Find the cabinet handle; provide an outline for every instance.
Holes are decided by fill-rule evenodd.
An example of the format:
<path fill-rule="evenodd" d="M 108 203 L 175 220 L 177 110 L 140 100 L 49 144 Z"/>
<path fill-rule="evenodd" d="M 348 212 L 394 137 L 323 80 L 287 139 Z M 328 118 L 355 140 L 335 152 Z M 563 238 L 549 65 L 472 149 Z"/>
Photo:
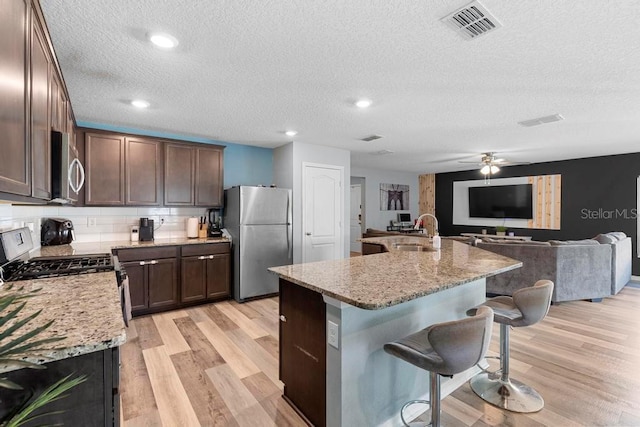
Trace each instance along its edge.
<path fill-rule="evenodd" d="M 214 257 L 214 255 L 209 255 L 209 259 L 213 259 Z"/>
<path fill-rule="evenodd" d="M 147 263 L 145 261 L 141 261 L 140 260 L 139 265 L 143 266 Z"/>
<path fill-rule="evenodd" d="M 304 233 L 308 236 L 309 236 L 313 235 L 309 232 Z"/>
<path fill-rule="evenodd" d="M 281 321 L 286 323 L 287 321 L 286 317 L 283 315 L 281 315 L 279 316 L 280 320 Z"/>
<path fill-rule="evenodd" d="M 158 263 L 158 262 L 157 260 L 153 260 L 149 262 L 151 263 L 149 264 L 154 265 Z"/>
<path fill-rule="evenodd" d="M 204 260 L 208 257 L 204 256 L 200 256 L 199 255 L 198 260 Z"/>

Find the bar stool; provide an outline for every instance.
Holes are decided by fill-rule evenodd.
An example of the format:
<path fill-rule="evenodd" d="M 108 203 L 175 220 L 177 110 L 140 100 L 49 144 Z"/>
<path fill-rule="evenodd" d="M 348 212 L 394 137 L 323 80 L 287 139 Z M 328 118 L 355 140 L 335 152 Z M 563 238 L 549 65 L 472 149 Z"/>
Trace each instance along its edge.
<path fill-rule="evenodd" d="M 408 402 L 402 407 L 400 415 L 404 425 L 409 426 L 404 417 L 404 412 L 407 407 L 416 403 L 430 403 L 431 409 L 431 427 L 440 427 L 441 404 L 440 399 L 440 376 L 452 376 L 476 365 L 484 356 L 488 348 L 491 336 L 493 317 L 493 311 L 488 307 L 479 307 L 473 317 L 466 318 L 459 320 L 435 324 L 395 342 L 384 344 L 384 351 L 429 372 L 430 376 L 430 401 L 422 400 L 413 400 Z"/>
<path fill-rule="evenodd" d="M 529 326 L 539 322 L 547 315 L 551 301 L 554 285 L 553 281 L 545 280 L 539 280 L 531 287 L 520 289 L 514 292 L 512 297 L 506 296 L 499 296 L 488 300 L 476 309 L 491 307 L 495 313 L 494 321 L 500 324 L 500 369 L 495 372 L 483 372 L 470 380 L 471 389 L 481 398 L 494 406 L 514 412 L 523 413 L 537 412 L 544 407 L 544 401 L 538 392 L 529 386 L 509 377 L 509 369 L 510 348 L 509 341 L 509 327 L 518 327 Z M 467 314 L 472 315 L 477 309 L 467 310 Z"/>

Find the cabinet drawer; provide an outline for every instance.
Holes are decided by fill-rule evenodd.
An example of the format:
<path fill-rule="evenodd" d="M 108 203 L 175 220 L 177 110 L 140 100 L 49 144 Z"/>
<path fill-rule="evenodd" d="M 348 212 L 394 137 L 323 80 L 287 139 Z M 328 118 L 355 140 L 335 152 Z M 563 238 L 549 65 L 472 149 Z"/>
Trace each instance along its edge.
<path fill-rule="evenodd" d="M 171 246 L 169 247 L 137 248 L 127 249 L 120 249 L 117 251 L 117 255 L 120 262 L 133 261 L 141 261 L 168 258 L 176 258 L 178 255 L 178 246 Z"/>
<path fill-rule="evenodd" d="M 230 251 L 229 243 L 213 243 L 211 244 L 202 244 L 186 245 L 182 247 L 182 256 L 192 256 L 205 255 L 225 253 L 229 253 Z"/>

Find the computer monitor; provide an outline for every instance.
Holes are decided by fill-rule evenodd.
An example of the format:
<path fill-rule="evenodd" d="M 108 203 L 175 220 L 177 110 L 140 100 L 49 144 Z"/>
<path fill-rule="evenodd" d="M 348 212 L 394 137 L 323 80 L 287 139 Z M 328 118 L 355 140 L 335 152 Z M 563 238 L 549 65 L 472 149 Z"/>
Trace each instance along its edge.
<path fill-rule="evenodd" d="M 399 222 L 403 225 L 411 225 L 411 214 L 409 213 L 399 213 L 397 214 L 398 222 Z"/>

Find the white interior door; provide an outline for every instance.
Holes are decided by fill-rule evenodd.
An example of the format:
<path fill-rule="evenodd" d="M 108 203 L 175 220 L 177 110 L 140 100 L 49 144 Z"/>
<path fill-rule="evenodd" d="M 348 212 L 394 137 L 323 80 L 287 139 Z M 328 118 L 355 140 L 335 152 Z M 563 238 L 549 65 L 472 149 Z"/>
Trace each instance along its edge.
<path fill-rule="evenodd" d="M 343 196 L 342 181 L 344 172 L 342 167 L 325 165 L 303 164 L 303 209 L 302 216 L 303 220 L 302 229 L 302 262 L 309 262 L 334 259 L 339 259 L 343 257 L 343 233 L 342 229 L 343 207 Z"/>
<path fill-rule="evenodd" d="M 362 212 L 361 207 L 361 185 L 351 185 L 350 188 L 350 252 L 361 252 L 361 242 L 357 241 L 362 237 L 361 220 L 361 216 Z"/>

